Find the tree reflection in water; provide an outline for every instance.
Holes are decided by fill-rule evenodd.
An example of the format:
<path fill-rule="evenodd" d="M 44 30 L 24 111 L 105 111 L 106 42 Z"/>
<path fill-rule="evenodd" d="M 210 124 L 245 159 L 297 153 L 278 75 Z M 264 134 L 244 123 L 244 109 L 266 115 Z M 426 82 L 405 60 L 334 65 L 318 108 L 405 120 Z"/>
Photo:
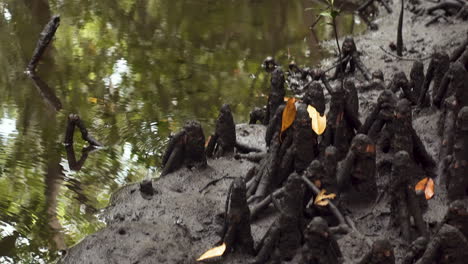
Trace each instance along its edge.
<path fill-rule="evenodd" d="M 268 93 L 268 77 L 260 69 L 260 63 L 269 54 L 285 66 L 292 55 L 299 64 L 314 65 L 327 54 L 318 47 L 317 41 L 331 37 L 331 28 L 319 25 L 311 35 L 309 28 L 315 14 L 303 10 L 312 4 L 308 1 L 288 1 L 245 0 L 235 1 L 192 0 L 177 1 L 157 0 L 78 1 L 30 0 L 0 0 L 0 84 L 0 188 L 0 262 L 29 263 L 48 263 L 56 259 L 58 250 L 71 246 L 88 234 L 95 232 L 104 225 L 97 217 L 97 210 L 106 206 L 112 191 L 124 184 L 160 174 L 160 157 L 170 133 L 178 130 L 187 119 L 198 119 L 208 135 L 211 131 L 220 106 L 224 103 L 230 103 L 237 123 L 247 121 L 249 110 L 266 102 L 263 95 Z M 77 137 L 73 147 L 77 149 L 85 148 L 78 162 L 71 148 L 63 148 L 63 142 L 68 113 L 78 113 L 82 119 L 87 121 L 87 128 L 107 147 L 88 156 L 85 141 Z M 40 32 L 53 14 L 61 14 L 61 24 L 52 43 L 39 63 L 37 77 L 32 84 L 23 72 L 30 59 Z M 352 15 L 344 15 L 338 22 L 341 36 L 355 29 Z M 55 99 L 39 92 L 44 91 L 45 83 L 55 95 Z M 6 126 L 13 120 L 14 129 Z"/>

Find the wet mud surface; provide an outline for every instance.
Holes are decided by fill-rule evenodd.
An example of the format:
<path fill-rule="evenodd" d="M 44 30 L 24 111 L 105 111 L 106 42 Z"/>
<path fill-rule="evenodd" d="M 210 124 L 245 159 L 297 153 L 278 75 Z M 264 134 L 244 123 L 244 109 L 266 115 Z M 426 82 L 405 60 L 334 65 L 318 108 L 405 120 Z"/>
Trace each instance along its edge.
<path fill-rule="evenodd" d="M 234 177 L 245 176 L 254 163 L 229 157 L 215 159 L 208 159 L 208 167 L 204 169 L 181 169 L 151 181 L 155 191 L 153 195 L 142 195 L 139 183 L 128 185 L 116 192 L 102 215 L 107 225 L 104 229 L 88 237 L 67 251 L 60 263 L 195 263 L 196 258 L 219 241 L 224 222 L 224 206 L 229 187 Z M 400 263 L 408 247 L 396 228 L 390 224 L 391 214 L 390 171 L 380 170 L 376 177 L 377 181 L 378 197 L 375 202 L 362 202 L 367 200 L 352 192 L 341 198 L 340 208 L 345 215 L 351 218 L 359 232 L 353 231 L 336 237 L 344 259 L 344 263 L 357 263 L 371 248 L 371 243 L 381 238 L 388 238 L 394 246 L 396 263 Z M 434 46 L 440 46 L 450 52 L 465 40 L 468 23 L 459 21 L 453 24 L 442 21 L 428 27 L 424 26 L 433 17 L 424 15 L 420 17 L 406 11 L 404 22 L 403 37 L 406 51 L 403 56 L 417 59 L 429 56 Z M 396 31 L 398 20 L 398 12 L 381 16 L 375 21 L 379 26 L 379 31 L 369 31 L 364 35 L 354 37 L 358 50 L 362 52 L 361 59 L 370 70 L 382 70 L 387 84 L 396 71 L 404 71 L 408 76 L 413 62 L 401 60 L 390 56 L 381 50 L 380 45 L 387 50 L 390 43 L 396 41 Z M 430 155 L 438 163 L 438 152 L 441 140 L 437 132 L 437 121 L 440 115 L 440 111 L 432 107 L 413 112 L 413 126 Z M 443 219 L 447 209 L 447 195 L 439 183 L 440 177 L 436 177 L 436 196 L 427 202 L 423 201 L 423 217 L 432 235 L 437 224 Z M 237 141 L 265 151 L 264 137 L 266 128 L 262 125 L 242 125 L 236 127 Z M 361 90 L 358 86 L 359 108 L 359 117 L 362 124 L 372 111 L 381 90 Z M 274 219 L 274 208 L 270 206 L 259 219 L 252 222 L 252 234 L 255 244 L 260 241 Z M 212 259 L 209 263 L 250 263 L 251 256 L 236 253 L 228 255 L 222 259 Z M 426 176 L 421 168 L 413 166 L 410 176 L 416 181 Z M 323 68 L 328 68 L 335 60 L 322 61 Z M 325 46 L 333 50 L 333 43 L 326 41 Z M 392 4 L 393 10 L 398 10 L 399 1 Z M 356 74 L 357 80 L 365 80 L 361 74 Z M 300 263 L 298 256 L 289 263 Z M 377 165 L 382 158 L 377 152 Z M 426 70 L 428 61 L 423 62 Z"/>

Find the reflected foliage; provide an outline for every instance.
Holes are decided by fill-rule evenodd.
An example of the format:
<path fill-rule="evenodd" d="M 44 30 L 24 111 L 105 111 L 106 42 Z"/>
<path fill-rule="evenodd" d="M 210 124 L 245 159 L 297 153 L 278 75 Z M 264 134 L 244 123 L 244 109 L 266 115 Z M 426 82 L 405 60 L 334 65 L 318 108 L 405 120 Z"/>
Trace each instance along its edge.
<path fill-rule="evenodd" d="M 276 1 L 256 0 L 225 1 L 205 0 L 168 1 L 164 0 L 79 0 L 60 1 L 54 0 L 0 0 L 0 87 L 0 193 L 0 263 L 49 263 L 56 259 L 60 250 L 73 245 L 85 236 L 96 231 L 104 225 L 98 218 L 99 210 L 106 206 L 112 192 L 122 185 L 149 177 L 156 177 L 160 174 L 161 156 L 170 133 L 178 130 L 187 119 L 198 119 L 202 124 L 207 135 L 211 132 L 220 107 L 224 102 L 231 105 L 237 123 L 247 121 L 249 110 L 265 103 L 268 90 L 268 77 L 260 67 L 260 62 L 269 54 L 285 65 L 293 56 L 298 63 L 313 65 L 327 54 L 319 49 L 317 42 L 331 37 L 332 31 L 328 26 L 317 27 L 311 34 L 308 28 L 316 13 L 304 11 L 312 2 L 281 0 Z M 61 14 L 61 24 L 51 45 L 38 66 L 38 74 L 61 101 L 63 109 L 57 112 L 46 103 L 32 81 L 24 73 L 42 29 L 53 14 Z M 88 154 L 85 143 L 79 136 L 75 136 L 74 150 L 82 150 L 87 158 L 84 164 L 80 163 L 81 153 L 72 153 L 62 145 L 68 113 L 78 113 L 93 136 L 107 147 Z M 354 31 L 353 15 L 344 15 L 338 20 L 340 35 Z M 69 165 L 69 158 L 76 160 Z"/>

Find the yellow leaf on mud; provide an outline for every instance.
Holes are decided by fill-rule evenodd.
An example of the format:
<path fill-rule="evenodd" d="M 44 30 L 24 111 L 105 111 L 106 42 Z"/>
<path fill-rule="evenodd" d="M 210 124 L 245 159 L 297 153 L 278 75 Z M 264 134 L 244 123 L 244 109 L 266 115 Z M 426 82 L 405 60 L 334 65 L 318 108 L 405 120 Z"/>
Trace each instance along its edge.
<path fill-rule="evenodd" d="M 296 99 L 294 98 L 289 98 L 285 107 L 282 114 L 282 122 L 281 133 L 283 132 L 290 127 L 293 123 L 295 119 L 296 115 L 296 109 L 295 105 Z"/>
<path fill-rule="evenodd" d="M 221 246 L 215 247 L 207 251 L 196 260 L 199 261 L 200 261 L 211 258 L 222 256 L 226 249 L 226 245 L 224 242 Z"/>
<path fill-rule="evenodd" d="M 326 126 L 326 117 L 325 115 L 321 116 L 320 115 L 318 111 L 312 106 L 309 105 L 307 109 L 308 112 L 311 119 L 312 125 L 312 129 L 317 135 L 321 135 L 325 130 Z"/>
<path fill-rule="evenodd" d="M 434 195 L 435 194 L 434 189 L 435 185 L 433 179 L 426 177 L 417 183 L 415 187 L 415 191 L 419 193 L 420 192 L 424 192 L 426 200 L 427 200 L 431 199 Z"/>
<path fill-rule="evenodd" d="M 329 199 L 334 199 L 336 196 L 336 194 L 332 193 L 328 194 L 324 194 L 326 193 L 326 190 L 324 189 L 322 189 L 318 195 L 316 197 L 314 203 L 315 205 L 324 206 L 328 205 L 329 201 Z"/>
<path fill-rule="evenodd" d="M 98 99 L 94 97 L 89 97 L 88 100 L 88 102 L 93 103 L 97 103 L 98 101 Z"/>

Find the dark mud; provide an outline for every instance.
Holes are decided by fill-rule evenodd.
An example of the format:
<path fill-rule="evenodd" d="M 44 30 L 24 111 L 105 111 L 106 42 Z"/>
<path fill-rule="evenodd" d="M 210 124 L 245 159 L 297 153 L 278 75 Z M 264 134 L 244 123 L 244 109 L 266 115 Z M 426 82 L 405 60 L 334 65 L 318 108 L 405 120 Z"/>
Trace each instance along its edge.
<path fill-rule="evenodd" d="M 109 205 L 102 214 L 104 220 L 107 224 L 106 228 L 86 238 L 74 247 L 70 248 L 60 263 L 195 263 L 195 259 L 219 241 L 224 221 L 223 216 L 225 199 L 233 177 L 244 176 L 254 163 L 229 157 L 208 160 L 208 168 L 201 170 L 180 169 L 152 182 L 155 190 L 153 196 L 141 195 L 139 183 L 126 186 L 114 194 Z M 360 197 L 349 193 L 341 207 L 356 225 L 358 232 L 352 231 L 337 238 L 346 263 L 355 263 L 370 250 L 371 243 L 381 238 L 388 238 L 394 246 L 397 263 L 400 262 L 407 249 L 407 245 L 397 230 L 390 225 L 390 212 L 389 173 L 377 174 L 378 202 L 364 203 Z M 418 59 L 429 56 L 435 46 L 440 46 L 450 52 L 465 40 L 468 23 L 459 21 L 455 23 L 439 22 L 428 27 L 424 25 L 433 18 L 425 15 L 419 17 L 407 11 L 404 18 L 403 37 L 405 49 L 404 56 Z M 362 53 L 361 60 L 371 71 L 379 69 L 383 71 L 387 85 L 393 75 L 399 71 L 404 71 L 408 76 L 413 62 L 395 58 L 382 51 L 381 46 L 388 50 L 389 44 L 396 41 L 396 31 L 398 20 L 398 11 L 375 20 L 379 27 L 379 31 L 370 31 L 361 36 L 355 37 L 357 47 Z M 426 108 L 413 114 L 413 126 L 432 158 L 438 162 L 438 152 L 441 140 L 437 133 L 437 121 L 441 112 L 434 108 Z M 439 176 L 436 180 L 436 196 L 428 201 L 423 217 L 431 234 L 438 222 L 442 220 L 447 210 L 447 196 L 443 188 L 439 187 Z M 238 125 L 236 129 L 238 141 L 257 148 L 265 149 L 264 139 L 265 127 L 261 125 Z M 360 106 L 359 116 L 362 123 L 370 113 L 381 90 L 358 91 Z M 261 213 L 263 217 L 252 223 L 252 233 L 255 243 L 259 242 L 273 220 L 273 207 Z M 250 257 L 246 255 L 229 254 L 222 260 L 212 260 L 211 263 L 249 263 Z M 412 175 L 415 179 L 420 179 L 424 173 L 421 168 L 414 167 Z M 334 61 L 323 61 L 323 68 L 328 68 Z M 392 6 L 393 10 L 398 10 L 399 2 L 394 2 Z M 333 42 L 323 44 L 333 50 Z M 298 256 L 291 263 L 300 263 Z M 364 76 L 358 74 L 357 79 L 364 80 Z M 424 65 L 426 70 L 429 61 L 425 61 Z M 377 154 L 377 164 L 381 160 Z M 428 7 L 431 3 L 422 5 Z"/>

